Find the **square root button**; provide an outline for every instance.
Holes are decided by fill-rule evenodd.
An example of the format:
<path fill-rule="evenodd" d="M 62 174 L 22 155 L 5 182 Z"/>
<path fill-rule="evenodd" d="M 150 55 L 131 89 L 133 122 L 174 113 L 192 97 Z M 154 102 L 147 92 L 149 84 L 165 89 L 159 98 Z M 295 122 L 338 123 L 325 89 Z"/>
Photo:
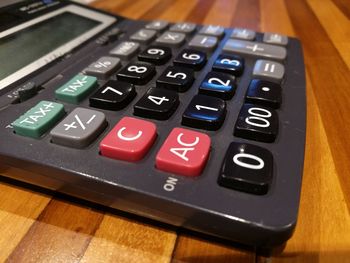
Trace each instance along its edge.
<path fill-rule="evenodd" d="M 90 144 L 103 130 L 107 124 L 104 114 L 100 112 L 93 110 L 82 108 L 76 108 L 61 122 L 51 131 L 52 141 L 54 143 L 66 146 L 77 148 L 82 148 Z"/>
<path fill-rule="evenodd" d="M 156 168 L 168 172 L 188 176 L 198 176 L 204 168 L 209 156 L 211 140 L 209 136 L 203 133 L 181 128 L 174 128 L 169 135 L 156 156 Z"/>
<path fill-rule="evenodd" d="M 123 117 L 115 126 L 101 142 L 100 145 L 100 151 L 102 156 L 104 156 L 115 159 L 128 161 L 133 162 L 137 161 L 143 158 L 149 150 L 153 144 L 157 136 L 156 130 L 156 126 L 152 122 L 146 121 L 140 119 L 129 117 Z"/>

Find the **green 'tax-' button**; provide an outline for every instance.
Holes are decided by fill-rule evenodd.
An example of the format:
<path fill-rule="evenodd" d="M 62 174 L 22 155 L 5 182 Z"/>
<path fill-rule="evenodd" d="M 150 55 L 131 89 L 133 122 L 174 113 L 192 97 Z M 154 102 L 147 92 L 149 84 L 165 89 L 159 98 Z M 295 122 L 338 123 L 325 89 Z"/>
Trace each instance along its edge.
<path fill-rule="evenodd" d="M 57 123 L 65 114 L 64 108 L 62 104 L 52 102 L 48 101 L 40 101 L 36 106 L 32 108 L 23 115 L 18 118 L 13 124 L 14 129 L 17 134 L 29 137 L 38 138 Z"/>
<path fill-rule="evenodd" d="M 75 77 L 55 91 L 56 98 L 59 100 L 75 104 L 77 104 L 84 99 L 97 84 L 97 78 L 95 77 L 83 75 L 76 75 Z"/>

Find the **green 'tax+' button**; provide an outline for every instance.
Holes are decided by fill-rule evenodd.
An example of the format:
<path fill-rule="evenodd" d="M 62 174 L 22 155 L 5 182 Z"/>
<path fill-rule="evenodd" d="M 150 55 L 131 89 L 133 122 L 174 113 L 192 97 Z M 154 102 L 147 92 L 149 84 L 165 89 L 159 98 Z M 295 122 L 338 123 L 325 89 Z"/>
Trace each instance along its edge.
<path fill-rule="evenodd" d="M 56 98 L 62 101 L 68 102 L 70 103 L 77 104 L 84 99 L 97 84 L 97 78 L 95 77 L 83 75 L 77 75 L 65 84 L 55 91 L 55 94 Z"/>
<path fill-rule="evenodd" d="M 65 113 L 63 105 L 61 104 L 48 101 L 40 101 L 36 106 L 32 108 L 23 115 L 18 118 L 13 124 L 14 129 L 16 133 L 20 135 L 29 137 L 38 138 L 57 123 L 64 115 Z"/>

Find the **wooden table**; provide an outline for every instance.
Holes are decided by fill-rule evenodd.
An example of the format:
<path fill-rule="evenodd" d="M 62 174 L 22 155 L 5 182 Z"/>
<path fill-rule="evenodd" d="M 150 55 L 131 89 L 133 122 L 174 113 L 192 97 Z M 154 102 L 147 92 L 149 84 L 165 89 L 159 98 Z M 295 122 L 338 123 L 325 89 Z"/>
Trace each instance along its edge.
<path fill-rule="evenodd" d="M 216 24 L 228 27 L 245 27 L 260 31 L 270 31 L 299 37 L 303 42 L 307 76 L 307 98 L 308 108 L 306 156 L 299 220 L 295 234 L 288 243 L 283 253 L 272 257 L 272 262 L 350 262 L 350 120 L 349 116 L 350 110 L 350 0 L 219 0 L 134 0 L 99 0 L 92 5 L 127 17 L 149 20 L 162 19 L 173 21 L 187 21 L 206 24 Z M 51 195 L 28 190 L 20 185 L 14 186 L 2 181 L 0 188 L 0 261 L 19 262 L 196 262 L 261 262 L 268 259 L 255 255 L 254 251 L 248 251 L 238 247 L 207 239 L 183 232 L 177 232 L 128 217 L 120 213 L 112 214 L 107 210 Z M 0 173 L 18 173 L 22 171 L 1 166 Z"/>

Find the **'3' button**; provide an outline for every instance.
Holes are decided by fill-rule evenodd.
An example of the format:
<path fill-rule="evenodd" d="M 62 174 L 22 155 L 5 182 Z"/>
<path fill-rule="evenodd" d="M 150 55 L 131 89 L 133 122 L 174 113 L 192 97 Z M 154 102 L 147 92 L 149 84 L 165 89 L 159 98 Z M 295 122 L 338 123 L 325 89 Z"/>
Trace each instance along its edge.
<path fill-rule="evenodd" d="M 156 126 L 151 122 L 129 117 L 125 117 L 120 120 L 104 139 L 100 142 L 100 149 L 101 155 L 112 158 L 121 160 L 132 161 L 136 161 L 142 159 L 148 151 L 152 145 L 157 135 L 156 130 Z"/>

